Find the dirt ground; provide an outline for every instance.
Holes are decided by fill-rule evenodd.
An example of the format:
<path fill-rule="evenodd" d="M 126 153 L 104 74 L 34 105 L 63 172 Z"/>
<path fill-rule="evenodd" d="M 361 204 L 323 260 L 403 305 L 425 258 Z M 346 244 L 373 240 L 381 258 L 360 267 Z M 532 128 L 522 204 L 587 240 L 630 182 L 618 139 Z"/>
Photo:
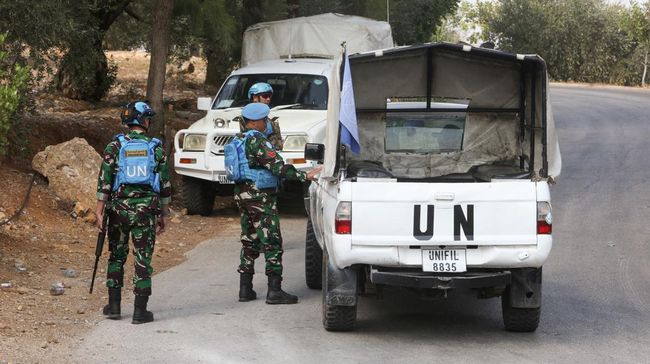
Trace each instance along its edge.
<path fill-rule="evenodd" d="M 71 203 L 60 199 L 49 190 L 46 179 L 38 175 L 34 180 L 28 202 L 20 215 L 9 223 L 0 226 L 0 363 L 66 363 L 75 360 L 70 356 L 74 345 L 83 340 L 84 334 L 103 319 L 101 309 L 107 300 L 105 284 L 106 248 L 101 259 L 93 294 L 88 293 L 92 272 L 97 234 L 95 227 L 82 219 L 73 217 Z M 51 144 L 61 143 L 76 136 L 85 138 L 98 152 L 121 127 L 117 116 L 121 105 L 144 94 L 149 59 L 142 52 L 113 52 L 108 56 L 119 64 L 118 82 L 104 102 L 93 104 L 61 98 L 45 91 L 38 97 L 36 112 L 25 119 L 32 130 L 26 155 L 0 161 L 0 223 L 12 216 L 20 207 L 31 181 L 30 161 L 34 154 Z M 238 220 L 228 197 L 217 201 L 216 212 L 207 217 L 185 215 L 179 197 L 175 195 L 167 231 L 158 237 L 156 242 L 153 265 L 156 272 L 161 272 L 183 261 L 185 252 L 214 235 L 221 226 L 236 224 Z M 200 86 L 203 76 L 204 65 L 194 60 L 195 72 L 187 73 L 186 66 L 169 70 L 165 98 L 173 108 L 168 125 L 176 129 L 184 127 L 201 116 L 194 108 L 196 97 L 209 94 Z M 132 257 L 128 258 L 125 279 L 127 294 L 131 289 Z M 51 287 L 56 284 L 63 285 L 64 293 L 60 295 L 51 295 Z M 124 294 L 123 307 L 132 305 L 132 295 Z"/>

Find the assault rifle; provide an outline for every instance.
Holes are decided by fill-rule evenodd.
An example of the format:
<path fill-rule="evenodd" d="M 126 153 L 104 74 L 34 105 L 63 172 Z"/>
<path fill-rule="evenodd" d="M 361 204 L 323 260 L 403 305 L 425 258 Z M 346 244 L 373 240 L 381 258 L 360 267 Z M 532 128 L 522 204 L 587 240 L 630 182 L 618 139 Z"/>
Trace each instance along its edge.
<path fill-rule="evenodd" d="M 108 205 L 109 201 L 106 201 L 106 204 L 104 208 L 103 221 L 103 228 L 98 234 L 95 253 L 95 260 L 93 272 L 90 286 L 89 293 L 92 294 L 93 290 L 94 282 L 97 271 L 99 260 L 102 253 L 105 240 L 108 222 L 108 214 L 106 206 Z"/>

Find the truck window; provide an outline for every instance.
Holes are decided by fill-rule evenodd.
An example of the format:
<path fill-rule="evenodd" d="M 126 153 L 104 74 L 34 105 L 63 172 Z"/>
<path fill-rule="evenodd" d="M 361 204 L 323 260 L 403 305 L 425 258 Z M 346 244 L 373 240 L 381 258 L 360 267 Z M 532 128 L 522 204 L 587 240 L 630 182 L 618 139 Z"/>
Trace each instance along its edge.
<path fill-rule="evenodd" d="M 291 108 L 298 109 L 327 110 L 328 88 L 327 80 L 324 76 L 295 74 L 254 74 L 252 75 L 236 75 L 229 78 L 218 95 L 212 107 L 214 109 L 222 109 L 232 107 L 243 107 L 249 102 L 247 93 L 252 85 L 259 82 L 265 82 L 270 84 L 274 90 L 270 106 L 271 107 L 282 105 L 296 105 Z"/>
<path fill-rule="evenodd" d="M 385 152 L 410 153 L 448 153 L 462 150 L 466 113 L 450 111 L 436 112 L 436 109 L 457 109 L 462 110 L 467 108 L 467 104 L 444 102 L 431 102 L 431 112 L 409 111 L 409 109 L 416 109 L 420 110 L 425 108 L 426 103 L 421 101 L 398 101 L 394 98 L 387 100 L 387 109 L 385 129 Z"/>

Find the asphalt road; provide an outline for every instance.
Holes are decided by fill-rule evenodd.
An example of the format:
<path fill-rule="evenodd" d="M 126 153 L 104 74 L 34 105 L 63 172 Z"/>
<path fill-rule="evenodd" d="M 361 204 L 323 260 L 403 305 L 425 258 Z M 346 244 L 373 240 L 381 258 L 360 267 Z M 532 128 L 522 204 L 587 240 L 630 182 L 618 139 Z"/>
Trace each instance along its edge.
<path fill-rule="evenodd" d="M 505 332 L 502 327 L 499 299 L 480 300 L 464 295 L 437 301 L 422 301 L 402 290 L 386 291 L 384 299 L 361 298 L 358 310 L 358 330 L 347 333 L 328 333 L 321 327 L 321 292 L 305 288 L 303 268 L 305 218 L 283 215 L 282 225 L 285 242 L 285 289 L 300 296 L 300 304 L 291 306 L 268 306 L 262 298 L 245 304 L 237 302 L 238 277 L 235 270 L 238 259 L 237 230 L 231 227 L 193 250 L 185 263 L 154 277 L 154 294 L 150 306 L 157 316 L 154 323 L 136 326 L 130 324 L 131 306 L 123 307 L 126 318 L 120 321 L 104 320 L 84 340 L 73 356 L 80 362 L 201 363 L 276 362 L 296 363 L 473 362 L 525 363 L 532 362 L 647 362 L 650 355 L 650 242 L 647 220 L 650 210 L 650 92 L 618 88 L 552 86 L 551 95 L 563 160 L 563 171 L 558 184 L 552 187 L 554 222 L 554 248 L 544 269 L 543 306 L 540 327 L 535 333 L 521 334 Z M 259 296 L 265 296 L 265 276 L 258 274 L 254 283 Z M 263 271 L 262 261 L 258 261 L 257 270 Z"/>

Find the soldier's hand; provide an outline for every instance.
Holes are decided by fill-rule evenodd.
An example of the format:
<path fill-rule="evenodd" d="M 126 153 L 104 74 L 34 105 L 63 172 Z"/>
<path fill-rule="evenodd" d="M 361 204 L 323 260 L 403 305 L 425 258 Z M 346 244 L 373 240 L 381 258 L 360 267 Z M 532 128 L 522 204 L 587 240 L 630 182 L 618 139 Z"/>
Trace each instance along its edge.
<path fill-rule="evenodd" d="M 164 233 L 166 225 L 165 218 L 163 215 L 160 215 L 157 220 L 158 220 L 157 223 L 158 225 L 157 234 L 161 234 Z"/>
<path fill-rule="evenodd" d="M 313 181 L 317 180 L 317 176 L 321 171 L 323 167 L 324 166 L 319 166 L 307 172 L 307 179 L 311 181 Z"/>
<path fill-rule="evenodd" d="M 96 220 L 96 225 L 100 231 L 104 231 L 104 219 L 105 205 L 105 201 L 101 200 L 97 200 L 96 211 L 95 210 Z"/>
<path fill-rule="evenodd" d="M 104 211 L 102 210 L 100 211 L 96 211 L 96 225 L 99 230 L 102 231 L 104 230 L 104 225 L 103 227 L 104 222 L 103 215 L 104 215 Z"/>

